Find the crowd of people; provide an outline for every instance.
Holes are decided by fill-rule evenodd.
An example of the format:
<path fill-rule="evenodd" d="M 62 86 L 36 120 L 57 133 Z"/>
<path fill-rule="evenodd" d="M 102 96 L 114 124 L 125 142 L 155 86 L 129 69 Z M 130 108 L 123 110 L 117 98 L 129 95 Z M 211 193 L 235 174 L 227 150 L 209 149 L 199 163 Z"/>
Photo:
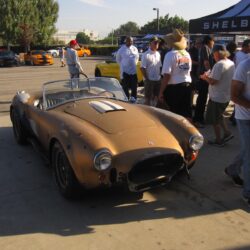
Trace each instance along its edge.
<path fill-rule="evenodd" d="M 230 165 L 225 168 L 225 174 L 231 178 L 235 185 L 243 187 L 243 197 L 250 207 L 250 39 L 243 42 L 241 50 L 236 51 L 236 44 L 232 42 L 226 46 L 215 43 L 213 37 L 207 35 L 194 41 L 188 50 L 187 45 L 187 40 L 181 30 L 176 29 L 171 33 L 166 35 L 164 40 L 157 37 L 152 37 L 149 42 L 149 48 L 142 56 L 140 69 L 144 79 L 145 105 L 148 105 L 166 108 L 174 113 L 185 117 L 198 128 L 202 128 L 206 125 L 212 125 L 214 132 L 214 138 L 208 140 L 208 144 L 221 147 L 234 137 L 229 128 L 223 115 L 230 101 L 235 102 L 235 111 L 230 119 L 236 121 L 239 131 L 241 142 L 241 150 Z M 126 37 L 125 42 L 116 53 L 116 60 L 120 67 L 120 76 L 123 89 L 126 95 L 131 102 L 136 102 L 137 98 L 137 65 L 139 58 L 139 54 L 137 49 L 133 44 L 133 37 Z M 68 68 L 71 78 L 79 78 L 79 74 L 84 73 L 75 49 L 78 44 L 75 40 L 72 40 L 67 49 L 65 55 Z M 194 101 L 194 93 L 198 95 L 195 103 Z M 242 168 L 243 180 L 240 176 Z"/>
<path fill-rule="evenodd" d="M 197 127 L 202 128 L 206 125 L 212 125 L 214 132 L 214 138 L 208 140 L 208 144 L 221 147 L 234 137 L 228 126 L 224 117 L 224 113 L 230 101 L 235 102 L 235 116 L 233 112 L 231 119 L 236 119 L 239 130 L 241 141 L 241 150 L 234 160 L 229 166 L 225 168 L 225 174 L 231 178 L 235 185 L 243 187 L 242 195 L 250 207 L 250 39 L 243 42 L 241 50 L 236 51 L 237 47 L 235 43 L 231 42 L 227 46 L 216 44 L 212 36 L 207 35 L 202 38 L 196 39 L 189 49 L 187 49 L 187 41 L 184 35 L 180 30 L 176 29 L 172 33 L 165 36 L 165 40 L 166 44 L 156 37 L 152 37 L 150 41 L 148 50 L 142 55 L 141 66 L 141 71 L 144 78 L 145 100 L 145 105 L 160 106 L 165 103 L 168 110 L 185 117 Z M 135 47 L 132 47 L 133 39 L 127 36 L 125 44 L 120 49 L 117 54 L 117 61 L 120 65 L 121 73 L 122 85 L 129 99 L 129 86 L 131 89 L 131 96 L 136 99 L 134 87 L 136 86 L 136 67 L 139 55 Z M 194 93 L 198 95 L 194 104 Z M 131 78 L 127 78 L 126 74 L 131 74 Z M 243 180 L 240 176 L 242 168 Z"/>

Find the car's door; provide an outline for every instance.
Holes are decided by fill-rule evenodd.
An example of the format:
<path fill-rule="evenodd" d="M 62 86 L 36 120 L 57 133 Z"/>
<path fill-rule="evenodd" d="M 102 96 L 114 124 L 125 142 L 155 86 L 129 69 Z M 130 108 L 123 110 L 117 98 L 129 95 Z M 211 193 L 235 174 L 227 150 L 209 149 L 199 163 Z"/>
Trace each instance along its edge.
<path fill-rule="evenodd" d="M 108 77 L 112 77 L 118 79 L 120 79 L 120 69 L 119 64 L 115 62 L 110 62 L 112 63 L 108 63 L 103 66 L 102 71 L 102 76 Z"/>

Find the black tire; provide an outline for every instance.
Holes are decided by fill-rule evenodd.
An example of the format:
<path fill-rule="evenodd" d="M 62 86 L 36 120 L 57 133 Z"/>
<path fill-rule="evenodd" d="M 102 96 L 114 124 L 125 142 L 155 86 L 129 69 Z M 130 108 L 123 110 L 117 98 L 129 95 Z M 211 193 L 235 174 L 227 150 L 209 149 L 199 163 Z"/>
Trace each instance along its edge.
<path fill-rule="evenodd" d="M 18 144 L 23 145 L 27 144 L 27 134 L 21 122 L 21 120 L 20 116 L 14 108 L 11 112 L 11 118 L 13 126 L 13 130 L 14 136 Z"/>
<path fill-rule="evenodd" d="M 53 52 L 55 53 L 52 53 L 53 58 L 54 57 L 57 57 L 57 53 Z"/>
<path fill-rule="evenodd" d="M 99 68 L 96 68 L 95 71 L 95 77 L 101 77 L 101 75 L 102 77 L 101 72 Z"/>
<path fill-rule="evenodd" d="M 56 183 L 58 187 L 60 192 L 65 198 L 69 199 L 76 198 L 79 194 L 80 189 L 80 185 L 77 180 L 71 166 L 65 153 L 62 147 L 59 142 L 57 142 L 53 145 L 52 152 L 52 166 Z"/>

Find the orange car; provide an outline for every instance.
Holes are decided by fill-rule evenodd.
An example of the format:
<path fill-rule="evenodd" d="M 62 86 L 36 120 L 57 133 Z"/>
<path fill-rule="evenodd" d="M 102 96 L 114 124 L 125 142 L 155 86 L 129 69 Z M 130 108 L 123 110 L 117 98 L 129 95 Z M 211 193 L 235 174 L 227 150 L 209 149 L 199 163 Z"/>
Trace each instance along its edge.
<path fill-rule="evenodd" d="M 47 64 L 51 65 L 55 63 L 54 62 L 53 58 L 51 54 L 43 50 L 33 50 L 26 53 L 24 55 L 24 60 L 26 65 L 43 65 Z"/>
<path fill-rule="evenodd" d="M 91 51 L 87 48 L 82 47 L 78 49 L 77 50 L 78 56 L 81 57 L 86 57 L 91 55 Z"/>

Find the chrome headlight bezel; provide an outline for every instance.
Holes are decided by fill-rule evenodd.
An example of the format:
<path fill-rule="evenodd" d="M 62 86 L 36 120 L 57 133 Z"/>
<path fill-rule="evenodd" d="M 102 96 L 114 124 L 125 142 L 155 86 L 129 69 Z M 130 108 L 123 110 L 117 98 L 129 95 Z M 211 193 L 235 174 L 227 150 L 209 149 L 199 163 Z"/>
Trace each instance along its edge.
<path fill-rule="evenodd" d="M 111 152 L 107 149 L 102 149 L 97 152 L 94 157 L 94 166 L 96 170 L 100 171 L 104 171 L 111 167 L 112 163 L 112 156 Z"/>
<path fill-rule="evenodd" d="M 198 134 L 199 135 L 195 134 L 197 135 L 192 135 L 189 140 L 189 145 L 192 150 L 196 151 L 200 150 L 204 143 L 204 137 L 202 135 Z"/>

